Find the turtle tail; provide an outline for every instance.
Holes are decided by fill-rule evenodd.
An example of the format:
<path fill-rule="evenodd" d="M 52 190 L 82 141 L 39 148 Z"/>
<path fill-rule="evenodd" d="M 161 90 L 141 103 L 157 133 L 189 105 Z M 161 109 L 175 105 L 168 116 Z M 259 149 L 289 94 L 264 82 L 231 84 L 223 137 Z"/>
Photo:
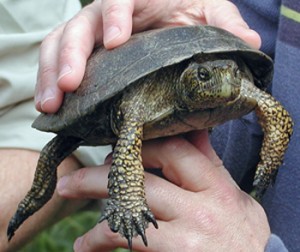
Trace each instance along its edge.
<path fill-rule="evenodd" d="M 59 135 L 55 137 L 42 149 L 37 165 L 33 183 L 31 188 L 25 197 L 19 204 L 16 212 L 10 221 L 8 226 L 7 233 L 8 241 L 13 237 L 15 232 L 26 219 L 37 211 L 43 206 L 51 199 L 55 189 L 57 180 L 57 168 L 60 163 L 76 149 L 78 148 L 82 141 L 81 139 L 73 137 L 61 136 Z"/>

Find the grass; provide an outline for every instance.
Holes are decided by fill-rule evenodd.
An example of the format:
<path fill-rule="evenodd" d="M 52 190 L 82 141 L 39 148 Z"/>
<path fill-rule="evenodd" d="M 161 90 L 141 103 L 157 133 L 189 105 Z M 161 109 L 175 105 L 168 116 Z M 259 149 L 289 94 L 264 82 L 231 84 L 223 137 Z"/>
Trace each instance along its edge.
<path fill-rule="evenodd" d="M 67 252 L 72 251 L 73 243 L 77 237 L 81 235 L 91 228 L 96 224 L 99 213 L 97 217 L 95 212 L 85 212 L 83 213 L 76 214 L 65 219 L 48 229 L 41 233 L 29 244 L 20 251 L 25 252 L 47 252 L 53 251 Z"/>
<path fill-rule="evenodd" d="M 48 229 L 42 232 L 30 243 L 26 246 L 17 252 L 69 252 L 73 251 L 73 244 L 77 237 L 81 236 L 83 234 L 93 227 L 97 222 L 99 218 L 99 211 L 85 211 L 66 218 Z M 124 252 L 129 251 L 122 249 L 117 249 L 113 252 Z"/>

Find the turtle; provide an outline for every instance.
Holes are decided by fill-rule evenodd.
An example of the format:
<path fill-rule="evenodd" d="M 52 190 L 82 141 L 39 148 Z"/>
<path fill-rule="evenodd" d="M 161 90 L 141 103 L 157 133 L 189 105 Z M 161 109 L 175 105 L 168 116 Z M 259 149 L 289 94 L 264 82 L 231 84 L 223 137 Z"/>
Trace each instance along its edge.
<path fill-rule="evenodd" d="M 74 92 L 65 95 L 62 106 L 56 114 L 40 114 L 33 123 L 33 127 L 39 130 L 57 134 L 43 149 L 40 154 L 32 187 L 25 197 L 19 204 L 16 212 L 10 221 L 7 233 L 9 241 L 24 221 L 38 210 L 52 197 L 56 184 L 56 171 L 58 164 L 81 145 L 95 146 L 102 145 L 113 145 L 112 163 L 108 177 L 108 187 L 109 199 L 100 221 L 106 220 L 112 232 L 118 232 L 127 239 L 129 248 L 132 249 L 132 238 L 139 235 L 147 247 L 145 230 L 151 222 L 158 229 L 157 222 L 146 201 L 144 182 L 144 173 L 141 156 L 142 142 L 146 140 L 181 134 L 191 131 L 212 128 L 229 120 L 237 119 L 253 111 L 257 114 L 258 119 L 264 133 L 264 138 L 253 184 L 256 188 L 258 198 L 274 182 L 278 168 L 282 163 L 293 128 L 293 122 L 288 112 L 277 100 L 266 91 L 273 74 L 273 60 L 262 52 L 252 48 L 243 41 L 225 30 L 210 26 L 197 25 L 160 28 L 132 35 L 128 42 L 118 48 L 107 50 L 101 46 L 96 47 L 88 60 L 84 78 L 79 88 Z"/>

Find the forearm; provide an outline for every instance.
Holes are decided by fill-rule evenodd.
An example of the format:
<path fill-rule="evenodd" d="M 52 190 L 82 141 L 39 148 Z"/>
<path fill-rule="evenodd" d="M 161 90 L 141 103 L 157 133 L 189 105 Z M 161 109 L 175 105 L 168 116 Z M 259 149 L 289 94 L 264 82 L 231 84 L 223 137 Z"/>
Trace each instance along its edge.
<path fill-rule="evenodd" d="M 15 251 L 22 246 L 43 229 L 69 214 L 79 209 L 85 205 L 88 201 L 75 201 L 77 200 L 68 201 L 60 197 L 55 193 L 53 197 L 46 206 L 28 219 L 16 233 L 12 240 L 8 243 L 6 236 L 6 232 L 9 221 L 16 209 L 19 202 L 24 196 L 31 186 L 35 170 L 35 168 L 39 154 L 37 152 L 25 150 L 2 149 L 0 152 L 0 185 L 1 183 L 0 192 L 1 196 L 0 209 L 1 213 L 0 228 L 0 251 L 4 252 Z M 58 170 L 58 177 L 59 177 L 81 167 L 80 163 L 74 157 L 69 157 L 61 164 Z"/>

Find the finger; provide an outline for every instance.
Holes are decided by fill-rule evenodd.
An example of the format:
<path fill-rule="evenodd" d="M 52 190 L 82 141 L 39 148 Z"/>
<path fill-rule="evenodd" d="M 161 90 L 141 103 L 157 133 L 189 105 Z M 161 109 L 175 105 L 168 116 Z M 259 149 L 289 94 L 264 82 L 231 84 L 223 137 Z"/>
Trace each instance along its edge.
<path fill-rule="evenodd" d="M 74 251 L 90 251 L 88 252 L 97 251 L 111 251 L 119 247 L 128 248 L 128 244 L 126 239 L 122 237 L 117 233 L 113 233 L 109 228 L 106 222 L 103 222 L 98 224 L 92 229 L 82 236 L 77 239 L 74 244 Z M 174 239 L 174 236 L 170 237 L 165 234 L 170 234 L 169 230 L 172 226 L 170 224 L 162 221 L 158 221 L 159 229 L 155 229 L 152 225 L 147 228 L 146 233 L 148 243 L 150 247 L 146 247 L 140 237 L 134 237 L 132 242 L 133 250 L 141 252 L 145 251 L 149 252 L 154 251 L 176 251 L 176 244 L 179 242 Z M 172 245 L 172 248 L 165 246 Z M 168 243 L 164 242 L 168 239 Z"/>
<path fill-rule="evenodd" d="M 96 251 L 108 252 L 119 247 L 123 247 L 126 248 L 126 239 L 122 237 L 117 233 L 113 233 L 109 228 L 107 224 L 107 222 L 101 222 L 103 223 L 95 224 L 97 225 L 82 236 L 76 239 L 73 248 L 75 252 L 80 251 L 87 251 L 91 252 Z M 135 245 L 138 241 L 134 240 L 133 244 Z"/>
<path fill-rule="evenodd" d="M 254 48 L 259 49 L 261 44 L 261 40 L 259 34 L 253 30 L 249 28 L 249 27 L 242 17 L 238 9 L 234 4 L 229 1 L 215 1 L 207 0 L 203 4 L 207 7 L 204 8 L 204 13 L 206 20 L 206 22 L 210 25 L 216 26 L 225 29 L 239 37 L 245 41 Z M 223 14 L 226 13 L 226 15 Z"/>
<path fill-rule="evenodd" d="M 131 35 L 132 31 L 132 18 L 134 7 L 134 0 L 117 0 L 113 1 L 109 0 L 103 0 L 102 3 L 103 27 L 104 33 L 104 39 L 103 37 L 104 46 L 108 49 L 110 49 L 120 45 L 128 40 Z"/>
<path fill-rule="evenodd" d="M 193 131 L 186 134 L 185 138 L 190 142 L 202 153 L 212 162 L 215 166 L 220 167 L 222 166 L 222 162 L 211 145 L 209 137 L 208 130 L 202 130 L 198 131 Z"/>
<path fill-rule="evenodd" d="M 107 186 L 108 182 L 107 177 L 109 171 L 110 165 L 104 165 L 100 167 L 95 167 L 83 168 L 61 178 L 58 182 L 57 187 L 58 193 L 62 196 L 67 198 L 80 199 L 92 198 L 96 199 L 108 197 L 108 191 Z M 183 206 L 182 201 L 184 191 L 183 191 L 175 185 L 165 180 L 154 175 L 146 173 L 145 187 L 147 200 L 150 207 L 155 216 L 160 219 L 169 220 L 175 217 L 180 208 L 176 206 Z M 166 213 L 166 208 L 171 208 L 167 215 Z"/>
<path fill-rule="evenodd" d="M 108 198 L 107 184 L 108 182 L 107 178 L 110 166 L 111 165 L 103 165 L 100 167 L 94 167 L 82 168 L 60 178 L 57 184 L 58 193 L 62 196 L 69 198 L 76 198 L 80 199 L 85 198 L 92 198 L 96 199 L 101 198 Z"/>
<path fill-rule="evenodd" d="M 57 59 L 59 44 L 59 39 L 62 34 L 63 30 L 63 25 L 57 28 L 46 37 L 43 42 L 40 49 L 39 63 L 39 67 L 35 95 L 35 105 L 37 110 L 41 112 L 45 112 L 52 113 L 56 111 L 60 105 L 62 101 L 63 97 L 63 92 L 58 88 L 57 83 L 57 70 L 58 72 L 57 63 Z"/>
<path fill-rule="evenodd" d="M 209 159 L 192 144 L 182 137 L 172 137 L 165 139 L 155 140 L 146 142 L 143 147 L 143 154 L 144 166 L 149 167 L 162 168 L 163 173 L 170 181 L 183 188 L 196 192 L 204 190 L 211 186 L 218 174 L 218 170 Z"/>
<path fill-rule="evenodd" d="M 93 49 L 96 41 L 102 41 L 102 26 L 101 5 L 101 1 L 96 1 L 82 9 L 73 19 L 71 19 L 65 26 L 60 42 L 58 62 L 58 74 L 57 83 L 60 89 L 65 92 L 71 92 L 77 89 L 81 82 L 84 74 L 87 60 Z"/>

